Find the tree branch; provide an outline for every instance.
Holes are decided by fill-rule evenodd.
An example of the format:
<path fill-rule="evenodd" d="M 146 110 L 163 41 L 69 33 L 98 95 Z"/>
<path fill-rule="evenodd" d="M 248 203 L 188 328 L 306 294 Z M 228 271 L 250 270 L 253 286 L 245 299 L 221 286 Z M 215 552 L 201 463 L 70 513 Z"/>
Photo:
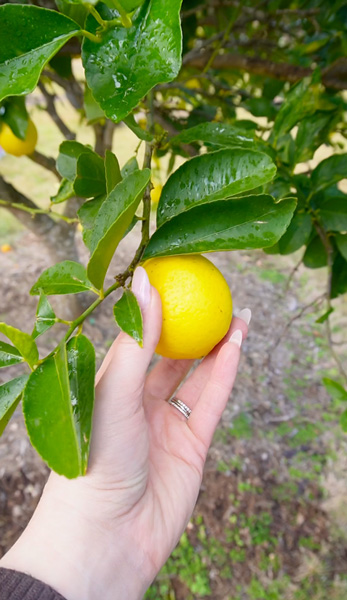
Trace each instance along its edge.
<path fill-rule="evenodd" d="M 279 63 L 256 57 L 250 57 L 245 55 L 230 53 L 217 55 L 214 59 L 211 67 L 220 70 L 226 70 L 235 69 L 294 83 L 302 78 L 313 75 L 312 69 L 297 66 L 286 63 Z M 338 90 L 342 90 L 347 88 L 347 59 L 342 58 L 322 72 L 322 82 L 326 87 Z M 212 55 L 211 51 L 206 51 L 196 55 L 184 63 L 199 70 L 203 70 L 210 59 Z"/>
<path fill-rule="evenodd" d="M 83 93 L 82 88 L 78 82 L 74 78 L 66 79 L 58 75 L 56 72 L 45 69 L 42 73 L 43 76 L 46 77 L 64 89 L 67 97 L 71 105 L 76 109 L 81 109 L 83 105 Z"/>
<path fill-rule="evenodd" d="M 48 92 L 44 85 L 41 80 L 38 85 L 46 101 L 46 109 L 51 118 L 65 138 L 69 140 L 76 140 L 76 134 L 70 130 L 61 118 L 58 113 L 56 109 L 55 102 L 55 95 Z"/>
<path fill-rule="evenodd" d="M 60 182 L 61 178 L 61 177 L 55 166 L 55 160 L 52 158 L 44 155 L 35 150 L 31 155 L 28 155 L 28 158 L 42 167 L 50 171 L 57 177 Z"/>

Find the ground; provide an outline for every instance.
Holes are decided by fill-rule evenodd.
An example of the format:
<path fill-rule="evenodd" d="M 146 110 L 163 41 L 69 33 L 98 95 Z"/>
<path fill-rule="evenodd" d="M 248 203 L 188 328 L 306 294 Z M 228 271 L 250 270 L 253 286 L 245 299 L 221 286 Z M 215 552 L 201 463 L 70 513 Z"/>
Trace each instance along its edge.
<path fill-rule="evenodd" d="M 252 600 L 271 599 L 322 600 L 328 595 L 337 600 L 342 600 L 347 595 L 347 542 L 344 506 L 347 496 L 347 484 L 345 452 L 347 444 L 337 420 L 342 408 L 333 404 L 321 383 L 322 375 L 336 376 L 336 369 L 327 350 L 322 326 L 315 323 L 316 315 L 310 313 L 297 320 L 286 331 L 286 324 L 300 312 L 302 306 L 317 294 L 316 289 L 324 275 L 324 269 L 314 278 L 309 278 L 304 270 L 297 271 L 288 292 L 286 288 L 293 261 L 286 259 L 277 260 L 262 253 L 218 253 L 212 257 L 226 277 L 232 290 L 236 309 L 251 307 L 253 316 L 249 337 L 244 344 L 240 370 L 235 389 L 214 440 L 207 462 L 202 488 L 194 515 L 180 544 L 148 593 L 148 598 L 177 599 Z M 37 503 L 48 471 L 28 442 L 20 410 L 18 410 L 0 441 L 0 550 L 4 553 L 23 530 Z M 29 288 L 48 263 L 43 247 L 31 233 L 22 232 L 11 238 L 12 251 L 0 254 L 0 271 L 2 275 L 1 319 L 29 331 L 34 317 L 37 298 L 27 296 Z M 117 331 L 112 318 L 113 303 L 111 298 L 86 324 L 86 332 L 95 345 L 99 363 Z M 116 269 L 122 266 L 136 245 L 136 232 L 121 250 Z M 48 352 L 60 332 L 49 332 L 41 342 L 41 352 Z M 338 322 L 342 332 L 346 318 L 340 306 L 342 317 Z M 4 381 L 10 374 L 4 370 L 1 375 Z M 16 374 L 16 367 L 11 367 L 11 376 Z M 85 259 L 80 241 L 81 259 Z"/>

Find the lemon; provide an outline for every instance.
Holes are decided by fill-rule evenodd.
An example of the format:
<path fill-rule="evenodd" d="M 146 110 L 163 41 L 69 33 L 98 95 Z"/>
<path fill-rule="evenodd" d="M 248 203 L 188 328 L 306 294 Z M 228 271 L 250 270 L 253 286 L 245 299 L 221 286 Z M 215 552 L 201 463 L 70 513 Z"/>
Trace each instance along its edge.
<path fill-rule="evenodd" d="M 162 301 L 163 317 L 162 332 L 156 351 L 160 355 L 176 359 L 193 359 L 200 358 L 208 354 L 227 332 L 232 318 L 232 297 L 227 283 L 220 271 L 207 259 L 199 255 L 175 256 L 149 259 L 143 265 L 148 275 L 150 282 L 158 291 Z"/>
<path fill-rule="evenodd" d="M 151 191 L 151 200 L 153 207 L 156 207 L 158 205 L 162 189 L 163 186 L 160 184 L 155 184 L 153 189 Z"/>
<path fill-rule="evenodd" d="M 9 126 L 3 122 L 0 132 L 0 145 L 6 153 L 16 156 L 29 155 L 33 153 L 35 149 L 37 141 L 37 130 L 35 125 L 29 118 L 27 132 L 24 140 L 22 140 L 16 136 L 14 134 Z"/>

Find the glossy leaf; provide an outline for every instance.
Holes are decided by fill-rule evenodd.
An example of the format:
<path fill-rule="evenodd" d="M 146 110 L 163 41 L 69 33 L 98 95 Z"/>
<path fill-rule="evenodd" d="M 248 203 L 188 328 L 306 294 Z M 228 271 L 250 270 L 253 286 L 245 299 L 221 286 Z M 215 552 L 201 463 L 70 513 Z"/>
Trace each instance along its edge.
<path fill-rule="evenodd" d="M 103 195 L 95 198 L 84 203 L 81 207 L 77 213 L 82 227 L 82 234 L 83 240 L 88 249 L 91 250 L 91 240 L 93 232 L 96 217 L 100 209 L 100 208 L 106 197 L 107 196 Z"/>
<path fill-rule="evenodd" d="M 27 131 L 29 119 L 29 116 L 26 109 L 24 97 L 18 97 L 14 96 L 9 99 L 4 104 L 5 108 L 5 112 L 2 116 L 3 121 L 8 125 L 16 137 L 24 141 Z"/>
<path fill-rule="evenodd" d="M 136 298 L 132 291 L 128 290 L 124 290 L 123 294 L 119 301 L 114 305 L 114 316 L 117 323 L 122 330 L 138 342 L 141 347 L 143 346 L 143 324 L 141 311 Z"/>
<path fill-rule="evenodd" d="M 246 130 L 243 130 L 226 123 L 206 122 L 185 130 L 170 139 L 170 144 L 174 145 L 179 144 L 189 144 L 198 141 L 219 146 L 228 147 L 235 147 L 239 146 L 243 147 L 254 148 L 255 143 L 253 134 Z"/>
<path fill-rule="evenodd" d="M 26 425 L 31 442 L 41 456 L 54 471 L 69 478 L 77 477 L 82 474 L 81 458 L 74 418 L 74 409 L 71 401 L 66 349 L 65 344 L 61 344 L 56 354 L 44 361 L 31 375 L 27 383 L 23 400 L 23 411 Z"/>
<path fill-rule="evenodd" d="M 159 227 L 169 219 L 198 205 L 210 203 L 236 195 L 268 182 L 273 178 L 276 172 L 276 167 L 268 155 L 239 148 L 225 149 L 216 152 L 198 156 L 186 162 L 173 173 L 167 181 L 163 188 L 157 210 L 157 222 Z"/>
<path fill-rule="evenodd" d="M 9 366 L 23 362 L 23 358 L 17 348 L 6 343 L 0 340 L 0 368 Z"/>
<path fill-rule="evenodd" d="M 88 276 L 98 289 L 102 287 L 106 274 L 109 265 L 116 249 L 125 232 L 132 220 L 143 194 L 145 188 L 149 181 L 150 175 L 150 169 L 145 169 L 141 171 L 139 170 L 131 174 L 120 182 L 102 204 L 96 217 L 92 235 L 90 239 L 90 247 L 92 255 L 87 268 Z"/>
<path fill-rule="evenodd" d="M 347 261 L 347 234 L 338 234 L 335 239 L 336 239 L 337 246 L 341 254 L 346 261 Z"/>
<path fill-rule="evenodd" d="M 106 185 L 106 189 L 108 195 L 114 188 L 122 179 L 122 177 L 117 157 L 110 151 L 106 149 L 105 156 L 105 167 Z"/>
<path fill-rule="evenodd" d="M 123 179 L 132 173 L 137 170 L 139 170 L 139 165 L 137 160 L 135 157 L 131 157 L 124 165 L 121 169 L 121 174 Z"/>
<path fill-rule="evenodd" d="M 65 141 L 60 144 L 59 150 L 59 154 L 56 165 L 58 171 L 62 177 L 67 179 L 70 181 L 74 181 L 77 173 L 77 162 L 79 157 L 84 153 L 95 154 L 91 148 L 78 142 L 74 141 Z"/>
<path fill-rule="evenodd" d="M 29 375 L 23 375 L 1 385 L 0 386 L 0 436 L 1 436 L 16 408 L 21 399 L 22 393 L 28 379 Z"/>
<path fill-rule="evenodd" d="M 93 124 L 100 121 L 106 117 L 104 112 L 96 101 L 89 87 L 86 84 L 85 88 L 84 101 L 84 106 L 86 118 L 89 124 Z"/>
<path fill-rule="evenodd" d="M 36 344 L 34 340 L 30 335 L 4 323 L 0 323 L 0 332 L 8 338 L 16 348 L 26 362 L 32 367 L 38 362 L 39 358 L 38 350 Z"/>
<path fill-rule="evenodd" d="M 55 325 L 57 321 L 56 316 L 52 307 L 47 298 L 44 294 L 41 294 L 38 304 L 36 314 L 36 320 L 34 328 L 31 336 L 35 339 Z"/>
<path fill-rule="evenodd" d="M 136 107 L 138 103 L 156 84 L 171 81 L 177 76 L 181 65 L 182 40 L 179 17 L 179 13 L 182 0 L 172 0 L 168 3 L 161 0 L 147 0 L 134 17 L 132 28 L 114 27 L 104 34 L 101 42 L 97 44 L 85 38 L 82 47 L 82 56 L 87 82 L 95 98 L 108 117 L 115 122 L 122 120 Z M 103 19 L 108 20 L 118 17 L 117 11 L 111 10 L 101 3 L 98 8 Z M 87 30 L 95 32 L 99 25 L 91 15 L 87 20 Z"/>
<path fill-rule="evenodd" d="M 151 238 L 144 254 L 144 259 L 158 256 L 256 248 L 261 248 L 274 245 L 282 236 L 290 223 L 297 202 L 291 198 L 276 203 L 271 196 L 259 195 L 214 202 L 212 210 L 210 205 L 201 205 L 166 222 L 157 230 Z"/>
<path fill-rule="evenodd" d="M 311 216 L 307 213 L 296 213 L 294 216 L 287 230 L 283 236 L 278 242 L 280 253 L 284 255 L 292 253 L 308 243 L 312 229 L 312 221 Z"/>
<path fill-rule="evenodd" d="M 320 162 L 312 172 L 311 179 L 312 184 L 316 191 L 322 190 L 347 177 L 347 154 L 336 154 Z"/>
<path fill-rule="evenodd" d="M 67 347 L 67 355 L 68 371 L 70 390 L 70 396 L 73 412 L 74 424 L 78 442 L 81 464 L 81 473 L 85 474 L 87 467 L 91 434 L 95 391 L 95 351 L 91 342 L 83 335 L 78 335 L 69 340 Z"/>
<path fill-rule="evenodd" d="M 347 292 L 347 262 L 342 255 L 338 253 L 334 261 L 332 268 L 331 295 L 330 295 L 332 299 L 344 294 Z"/>
<path fill-rule="evenodd" d="M 134 114 L 130 114 L 125 118 L 124 117 L 123 121 L 136 136 L 140 139 L 144 141 L 152 141 L 153 139 L 153 135 L 147 131 L 141 128 L 140 126 L 136 121 L 133 115 Z"/>
<path fill-rule="evenodd" d="M 42 70 L 45 65 L 66 42 L 80 31 L 79 25 L 67 17 L 55 11 L 28 5 L 6 3 L 0 7 L 0 100 L 9 96 L 25 95 L 33 91 L 36 86 Z"/>
<path fill-rule="evenodd" d="M 77 160 L 76 177 L 74 181 L 74 190 L 76 195 L 82 197 L 89 198 L 101 195 L 107 192 L 106 191 L 105 168 L 103 159 L 95 153 L 87 153 L 89 152 L 80 154 Z"/>
<path fill-rule="evenodd" d="M 73 187 L 73 182 L 67 179 L 63 178 L 60 184 L 57 194 L 53 196 L 51 196 L 51 202 L 54 204 L 58 204 L 64 202 L 69 199 L 75 196 L 74 185 Z"/>
<path fill-rule="evenodd" d="M 330 396 L 331 396 L 333 400 L 337 400 L 339 402 L 347 402 L 347 392 L 341 384 L 336 381 L 329 378 L 323 378 L 323 383 Z"/>
<path fill-rule="evenodd" d="M 66 260 L 56 264 L 44 271 L 39 278 L 30 291 L 30 295 L 38 295 L 42 292 L 47 295 L 56 295 L 76 293 L 87 291 L 95 291 L 92 284 L 88 279 L 86 270 L 84 266 L 75 262 Z"/>
<path fill-rule="evenodd" d="M 316 268 L 320 268 L 327 265 L 327 254 L 323 244 L 319 236 L 315 236 L 308 244 L 303 258 L 303 263 L 306 267 L 314 269 Z"/>

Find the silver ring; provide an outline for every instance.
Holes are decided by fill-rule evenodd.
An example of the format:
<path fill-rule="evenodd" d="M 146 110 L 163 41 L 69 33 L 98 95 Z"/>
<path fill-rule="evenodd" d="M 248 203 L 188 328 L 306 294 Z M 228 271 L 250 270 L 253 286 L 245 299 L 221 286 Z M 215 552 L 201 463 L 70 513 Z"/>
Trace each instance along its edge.
<path fill-rule="evenodd" d="M 191 409 L 184 403 L 176 397 L 174 397 L 169 400 L 168 399 L 168 404 L 172 405 L 173 406 L 181 412 L 186 418 L 188 420 L 191 414 Z"/>

